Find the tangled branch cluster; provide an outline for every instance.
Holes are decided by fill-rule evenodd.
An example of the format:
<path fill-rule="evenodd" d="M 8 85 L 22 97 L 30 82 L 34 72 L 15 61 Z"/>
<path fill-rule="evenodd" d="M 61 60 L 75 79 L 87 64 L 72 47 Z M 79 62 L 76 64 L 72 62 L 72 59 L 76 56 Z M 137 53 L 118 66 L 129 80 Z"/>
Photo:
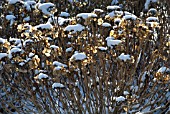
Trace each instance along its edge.
<path fill-rule="evenodd" d="M 169 16 L 167 7 L 164 2 L 155 2 L 148 4 L 149 10 L 140 13 L 138 17 L 133 14 L 134 10 L 130 13 L 123 8 L 131 3 L 135 4 L 137 2 L 126 1 L 114 2 L 118 5 L 107 6 L 107 1 L 104 5 L 100 5 L 102 9 L 96 9 L 92 10 L 95 2 L 88 0 L 88 2 L 74 2 L 64 1 L 62 5 L 53 1 L 40 2 L 34 1 L 8 0 L 8 2 L 2 2 L 0 26 L 0 73 L 0 112 L 5 113 L 48 113 L 52 114 L 57 113 L 109 113 L 137 113 L 139 112 L 154 113 L 168 112 L 170 101 L 169 83 L 170 75 L 170 41 L 168 16 Z M 88 7 L 88 10 L 83 8 Z"/>

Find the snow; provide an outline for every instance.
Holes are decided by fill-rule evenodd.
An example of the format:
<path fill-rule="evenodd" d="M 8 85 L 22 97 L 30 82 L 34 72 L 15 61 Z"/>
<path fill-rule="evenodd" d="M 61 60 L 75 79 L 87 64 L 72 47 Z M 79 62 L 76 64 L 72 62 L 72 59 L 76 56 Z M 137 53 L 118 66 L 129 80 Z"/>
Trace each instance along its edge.
<path fill-rule="evenodd" d="M 103 47 L 101 46 L 97 48 L 102 51 L 106 51 L 107 49 L 107 47 Z"/>
<path fill-rule="evenodd" d="M 146 18 L 146 20 L 147 22 L 152 21 L 158 21 L 159 20 L 158 17 L 150 17 Z"/>
<path fill-rule="evenodd" d="M 134 113 L 137 114 L 145 114 L 141 112 L 136 112 L 138 113 Z"/>
<path fill-rule="evenodd" d="M 19 64 L 20 66 L 24 66 L 25 64 L 25 62 L 20 62 Z"/>
<path fill-rule="evenodd" d="M 57 61 L 54 61 L 53 64 L 54 66 L 67 67 L 67 65 Z"/>
<path fill-rule="evenodd" d="M 111 24 L 106 22 L 105 22 L 101 24 L 103 25 L 101 26 L 107 27 L 111 27 Z"/>
<path fill-rule="evenodd" d="M 30 21 L 30 16 L 28 16 L 23 19 L 23 20 L 27 22 L 28 21 Z"/>
<path fill-rule="evenodd" d="M 129 19 L 136 20 L 137 18 L 137 16 L 136 16 L 132 14 L 133 15 L 126 15 L 122 17 L 127 20 Z"/>
<path fill-rule="evenodd" d="M 112 0 L 111 5 L 113 5 L 118 4 L 118 0 Z"/>
<path fill-rule="evenodd" d="M 26 46 L 27 43 L 33 43 L 34 41 L 32 39 L 28 39 L 24 41 L 23 45 Z"/>
<path fill-rule="evenodd" d="M 80 17 L 84 19 L 90 18 L 93 17 L 97 17 L 97 15 L 93 13 L 79 13 L 79 15 L 78 13 L 76 17 Z"/>
<path fill-rule="evenodd" d="M 48 19 L 48 22 L 52 23 L 54 21 L 56 23 L 58 19 L 58 23 L 61 27 L 65 22 L 69 22 L 69 21 L 74 19 L 66 19 L 62 17 L 52 17 Z"/>
<path fill-rule="evenodd" d="M 115 12 L 113 11 L 111 12 L 107 15 L 106 14 L 106 18 L 107 16 L 113 18 L 114 17 L 116 16 Z"/>
<path fill-rule="evenodd" d="M 141 81 L 144 82 L 145 81 L 147 72 L 145 71 L 143 75 L 142 76 Z"/>
<path fill-rule="evenodd" d="M 156 12 L 158 11 L 154 8 L 150 8 L 148 12 Z"/>
<path fill-rule="evenodd" d="M 114 40 L 114 37 L 108 36 L 110 37 L 108 37 L 105 39 L 106 41 L 109 40 Z"/>
<path fill-rule="evenodd" d="M 56 49 L 60 48 L 59 47 L 55 45 L 51 45 L 50 48 Z"/>
<path fill-rule="evenodd" d="M 8 56 L 8 54 L 6 53 L 0 53 L 0 60 L 3 58 Z"/>
<path fill-rule="evenodd" d="M 161 67 L 158 71 L 158 72 L 162 73 L 166 72 L 170 72 L 170 68 L 165 67 Z"/>
<path fill-rule="evenodd" d="M 149 7 L 150 2 L 154 2 L 152 3 L 159 1 L 157 0 L 146 0 L 144 7 L 145 5 L 145 9 L 148 9 Z"/>
<path fill-rule="evenodd" d="M 11 38 L 10 37 L 9 42 L 14 42 L 15 46 L 16 45 L 21 43 L 21 39 L 15 38 Z"/>
<path fill-rule="evenodd" d="M 94 9 L 94 12 L 105 12 L 101 9 Z"/>
<path fill-rule="evenodd" d="M 68 31 L 72 31 L 72 33 L 76 33 L 78 30 L 79 32 L 85 29 L 85 27 L 80 24 L 75 24 L 77 25 L 69 25 L 63 30 Z"/>
<path fill-rule="evenodd" d="M 23 27 L 26 29 L 25 32 L 32 32 L 32 27 L 29 23 L 25 23 Z M 29 17 L 28 16 L 28 18 L 29 18 Z"/>
<path fill-rule="evenodd" d="M 34 56 L 35 54 L 31 52 L 30 51 L 29 56 L 30 58 Z"/>
<path fill-rule="evenodd" d="M 69 17 L 71 15 L 69 13 L 65 12 L 61 12 L 59 16 L 64 17 Z"/>
<path fill-rule="evenodd" d="M 61 66 L 57 66 L 53 69 L 56 70 L 61 70 L 63 68 Z"/>
<path fill-rule="evenodd" d="M 107 6 L 107 10 L 115 10 L 120 9 L 120 7 L 116 5 L 112 5 L 114 6 Z"/>
<path fill-rule="evenodd" d="M 70 52 L 74 49 L 71 47 L 70 47 L 66 49 L 66 52 Z"/>
<path fill-rule="evenodd" d="M 84 54 L 86 53 L 75 53 L 75 55 L 74 53 L 70 59 L 71 60 L 82 60 L 88 57 Z"/>
<path fill-rule="evenodd" d="M 49 14 L 51 13 L 47 10 L 51 7 L 52 7 L 56 6 L 52 3 L 48 2 L 48 3 L 39 4 L 38 9 L 40 9 L 43 13 L 48 15 Z"/>
<path fill-rule="evenodd" d="M 148 112 L 149 110 L 150 112 L 151 106 L 149 106 L 145 108 L 140 112 L 144 113 Z"/>
<path fill-rule="evenodd" d="M 145 5 L 145 9 L 148 9 L 149 8 L 150 0 L 146 0 Z"/>
<path fill-rule="evenodd" d="M 156 82 L 157 80 L 157 78 L 155 78 L 154 77 L 153 82 Z"/>
<path fill-rule="evenodd" d="M 64 88 L 64 85 L 60 83 L 53 83 L 52 86 L 53 89 L 58 88 Z"/>
<path fill-rule="evenodd" d="M 123 15 L 123 11 L 113 11 L 109 13 L 107 13 L 109 14 L 105 16 L 107 17 L 111 17 L 112 18 L 116 16 L 117 15 Z"/>
<path fill-rule="evenodd" d="M 24 1 L 24 6 L 25 6 L 27 11 L 31 11 L 31 8 L 35 8 L 35 6 L 36 2 L 34 1 L 26 1 L 25 3 Z"/>
<path fill-rule="evenodd" d="M 107 39 L 107 46 L 112 48 L 112 47 L 121 43 L 123 41 L 119 40 L 115 40 Z"/>
<path fill-rule="evenodd" d="M 19 48 L 14 47 L 14 49 L 13 47 L 10 51 L 11 55 L 13 53 L 15 53 L 23 51 Z"/>
<path fill-rule="evenodd" d="M 22 1 L 20 0 L 8 0 L 9 4 L 17 4 L 15 3 Z"/>
<path fill-rule="evenodd" d="M 129 92 L 128 91 L 124 91 L 123 94 L 125 95 L 129 95 Z"/>
<path fill-rule="evenodd" d="M 114 21 L 114 23 L 119 22 L 121 22 L 121 19 L 119 18 L 115 18 Z"/>
<path fill-rule="evenodd" d="M 42 29 L 52 29 L 54 27 L 48 22 L 45 24 L 40 24 L 36 26 L 35 25 L 35 29 L 41 28 Z"/>
<path fill-rule="evenodd" d="M 67 0 L 71 3 L 73 3 L 73 0 Z"/>
<path fill-rule="evenodd" d="M 13 15 L 6 15 L 6 19 L 10 21 L 10 20 L 14 20 L 16 17 Z"/>
<path fill-rule="evenodd" d="M 38 79 L 41 79 L 39 80 L 43 79 L 48 78 L 48 75 L 44 74 L 45 73 L 41 73 L 38 75 Z"/>
<path fill-rule="evenodd" d="M 0 43 L 4 44 L 7 40 L 2 38 L 0 38 Z"/>
<path fill-rule="evenodd" d="M 126 61 L 131 59 L 129 54 L 125 55 L 123 52 L 118 58 L 121 60 Z"/>
<path fill-rule="evenodd" d="M 68 22 L 72 19 L 65 19 L 61 17 L 59 17 L 58 20 L 59 25 L 62 25 L 66 22 Z"/>
<path fill-rule="evenodd" d="M 116 98 L 117 103 L 118 102 L 125 101 L 125 97 L 121 96 L 117 97 Z"/>
<path fill-rule="evenodd" d="M 136 104 L 131 107 L 133 108 L 137 108 L 141 105 L 140 104 Z"/>

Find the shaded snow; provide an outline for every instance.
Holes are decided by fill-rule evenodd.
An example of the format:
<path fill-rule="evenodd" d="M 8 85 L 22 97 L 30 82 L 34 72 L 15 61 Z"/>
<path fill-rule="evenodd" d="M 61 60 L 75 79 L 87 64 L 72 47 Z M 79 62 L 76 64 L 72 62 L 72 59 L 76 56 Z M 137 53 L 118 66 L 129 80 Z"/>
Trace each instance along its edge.
<path fill-rule="evenodd" d="M 32 39 L 28 39 L 24 41 L 23 44 L 25 47 L 27 44 L 28 43 L 33 43 L 34 41 Z"/>
<path fill-rule="evenodd" d="M 133 108 L 137 108 L 141 105 L 140 104 L 136 104 L 131 107 Z"/>
<path fill-rule="evenodd" d="M 118 102 L 125 101 L 125 97 L 121 96 L 117 97 L 116 98 L 117 103 Z"/>
<path fill-rule="evenodd" d="M 114 5 L 112 6 L 107 6 L 107 10 L 115 10 L 120 9 L 120 6 Z"/>
<path fill-rule="evenodd" d="M 26 1 L 25 0 L 24 5 L 26 9 L 26 10 L 31 11 L 32 8 L 36 8 L 35 7 L 36 2 L 34 1 Z"/>
<path fill-rule="evenodd" d="M 150 111 L 151 107 L 152 106 L 149 106 L 145 108 L 140 112 L 144 113 Z"/>
<path fill-rule="evenodd" d="M 116 45 L 120 44 L 122 41 L 120 40 L 112 40 L 108 38 L 107 41 L 107 46 L 111 47 L 111 48 Z"/>
<path fill-rule="evenodd" d="M 88 57 L 84 54 L 86 53 L 76 53 L 72 55 L 70 59 L 71 60 L 82 60 Z"/>
<path fill-rule="evenodd" d="M 70 47 L 66 49 L 66 52 L 70 52 L 74 49 L 71 47 Z"/>
<path fill-rule="evenodd" d="M 64 17 L 69 17 L 71 15 L 69 13 L 65 12 L 61 12 L 59 16 Z"/>
<path fill-rule="evenodd" d="M 23 19 L 23 20 L 27 22 L 28 21 L 30 21 L 30 16 L 28 16 Z"/>
<path fill-rule="evenodd" d="M 60 48 L 59 47 L 55 45 L 51 45 L 50 48 L 56 49 Z"/>
<path fill-rule="evenodd" d="M 8 54 L 6 53 L 0 53 L 0 60 L 3 58 L 8 56 Z"/>
<path fill-rule="evenodd" d="M 53 83 L 52 86 L 53 89 L 58 88 L 64 88 L 64 85 L 60 83 Z"/>
<path fill-rule="evenodd" d="M 67 67 L 67 65 L 57 61 L 54 61 L 53 64 L 54 66 Z"/>
<path fill-rule="evenodd" d="M 10 52 L 11 53 L 15 53 L 23 51 L 19 48 L 15 48 L 15 47 L 11 49 Z"/>
<path fill-rule="evenodd" d="M 17 4 L 15 3 L 22 1 L 20 0 L 8 0 L 9 4 Z"/>
<path fill-rule="evenodd" d="M 12 26 L 16 17 L 13 15 L 6 15 L 6 18 L 9 22 L 10 20 L 10 26 Z"/>
<path fill-rule="evenodd" d="M 20 62 L 19 64 L 20 66 L 24 66 L 25 64 L 25 62 Z"/>
<path fill-rule="evenodd" d="M 52 70 L 61 70 L 63 68 L 61 66 L 57 66 Z"/>
<path fill-rule="evenodd" d="M 124 91 L 123 93 L 124 95 L 128 95 L 130 93 L 128 91 Z"/>
<path fill-rule="evenodd" d="M 102 46 L 98 47 L 98 49 L 103 51 L 107 50 L 107 47 L 100 47 Z"/>
<path fill-rule="evenodd" d="M 15 46 L 16 45 L 21 43 L 21 39 L 15 38 L 10 38 L 9 40 L 10 42 L 14 42 Z"/>
<path fill-rule="evenodd" d="M 107 17 L 107 16 L 112 18 L 118 15 L 123 15 L 123 11 L 113 11 L 109 13 L 107 13 L 109 14 L 105 16 Z"/>
<path fill-rule="evenodd" d="M 4 44 L 7 40 L 2 38 L 0 38 L 0 43 Z"/>
<path fill-rule="evenodd" d="M 127 20 L 129 19 L 136 20 L 137 18 L 137 16 L 133 15 L 126 15 L 122 17 Z"/>
<path fill-rule="evenodd" d="M 118 58 L 121 60 L 126 61 L 131 59 L 129 54 L 125 55 L 123 52 Z"/>
<path fill-rule="evenodd" d="M 6 19 L 10 21 L 10 20 L 14 20 L 16 17 L 13 15 L 6 15 Z"/>
<path fill-rule="evenodd" d="M 76 17 L 80 17 L 84 19 L 86 19 L 92 17 L 97 17 L 97 15 L 93 13 L 79 13 L 79 15 L 78 13 Z"/>
<path fill-rule="evenodd" d="M 158 21 L 159 20 L 158 17 L 149 17 L 145 19 L 147 20 L 145 21 L 149 21 L 147 22 L 152 21 Z"/>
<path fill-rule="evenodd" d="M 114 37 L 109 37 L 111 36 L 107 37 L 105 40 L 107 41 L 108 40 L 114 40 Z"/>
<path fill-rule="evenodd" d="M 38 79 L 43 79 L 48 78 L 48 75 L 44 74 L 45 73 L 41 73 L 38 75 Z"/>
<path fill-rule="evenodd" d="M 118 4 L 118 0 L 112 0 L 111 5 L 113 5 Z"/>
<path fill-rule="evenodd" d="M 162 67 L 157 71 L 162 73 L 166 72 L 170 72 L 170 68 L 164 67 Z"/>
<path fill-rule="evenodd" d="M 40 24 L 34 27 L 37 29 L 39 28 L 44 29 L 52 29 L 54 27 L 48 22 L 45 24 Z"/>
<path fill-rule="evenodd" d="M 47 3 L 39 4 L 38 9 L 39 9 L 45 14 L 50 14 L 49 10 L 50 6 L 51 8 L 55 6 L 54 4 L 49 2 L 50 3 Z"/>
<path fill-rule="evenodd" d="M 147 72 L 145 71 L 143 75 L 142 76 L 141 81 L 144 82 L 145 81 Z"/>
<path fill-rule="evenodd" d="M 114 21 L 114 23 L 119 22 L 120 24 L 121 20 L 120 18 L 115 18 Z"/>
<path fill-rule="evenodd" d="M 101 24 L 103 25 L 101 26 L 107 27 L 111 27 L 111 24 L 106 22 L 105 22 Z"/>
<path fill-rule="evenodd" d="M 80 32 L 81 31 L 85 29 L 85 27 L 80 24 L 75 24 L 77 25 L 68 25 L 65 29 L 65 31 L 71 31 L 69 32 L 73 31 L 71 32 L 74 33 L 78 31 Z"/>
<path fill-rule="evenodd" d="M 94 12 L 105 12 L 101 9 L 94 9 Z"/>
<path fill-rule="evenodd" d="M 56 23 L 58 19 L 58 24 L 61 26 L 65 23 L 70 21 L 74 19 L 66 19 L 62 17 L 57 17 L 59 18 L 55 17 L 52 17 L 48 19 L 48 22 L 52 23 L 54 21 Z"/>
<path fill-rule="evenodd" d="M 157 2 L 159 0 L 146 0 L 144 7 L 145 5 L 145 9 L 148 9 L 151 2 Z"/>
<path fill-rule="evenodd" d="M 29 56 L 30 58 L 34 56 L 35 54 L 31 52 L 30 51 Z"/>

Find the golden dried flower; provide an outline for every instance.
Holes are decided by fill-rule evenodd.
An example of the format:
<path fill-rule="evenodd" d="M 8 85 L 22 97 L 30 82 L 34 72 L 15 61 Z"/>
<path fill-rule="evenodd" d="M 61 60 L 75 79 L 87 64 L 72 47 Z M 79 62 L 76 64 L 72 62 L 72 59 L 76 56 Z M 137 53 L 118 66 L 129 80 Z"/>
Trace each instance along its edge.
<path fill-rule="evenodd" d="M 102 25 L 103 23 L 104 22 L 102 18 L 99 18 L 98 21 L 98 25 Z"/>

